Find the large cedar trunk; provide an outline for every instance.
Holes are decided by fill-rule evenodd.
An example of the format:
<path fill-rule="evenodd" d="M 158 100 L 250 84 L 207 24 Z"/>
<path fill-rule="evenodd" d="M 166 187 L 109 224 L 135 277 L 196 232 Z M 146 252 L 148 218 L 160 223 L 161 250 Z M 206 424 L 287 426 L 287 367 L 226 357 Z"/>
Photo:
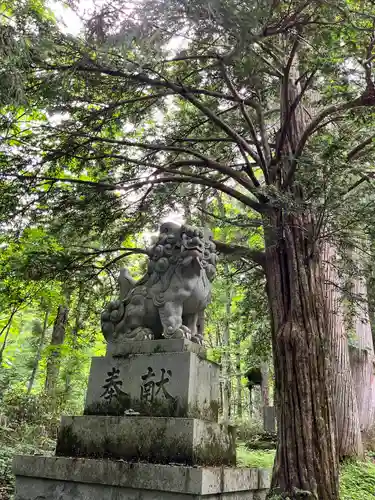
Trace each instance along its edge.
<path fill-rule="evenodd" d="M 362 306 L 357 308 L 354 324 L 354 332 L 355 332 L 354 345 L 350 349 L 350 359 L 352 370 L 354 385 L 356 393 L 359 413 L 359 417 L 361 429 L 365 435 L 374 426 L 375 412 L 375 403 L 374 350 L 372 332 L 369 317 L 367 302 L 367 289 L 365 283 L 359 278 L 354 281 L 353 291 L 356 296 L 361 297 L 363 301 Z"/>
<path fill-rule="evenodd" d="M 335 442 L 335 422 L 333 408 L 327 332 L 327 319 L 323 289 L 322 268 L 319 252 L 314 250 L 309 239 L 315 221 L 310 215 L 300 214 L 283 215 L 276 211 L 268 220 L 269 228 L 266 235 L 266 266 L 267 286 L 271 315 L 275 373 L 275 401 L 277 409 L 278 431 L 278 444 L 273 474 L 271 492 L 280 492 L 292 499 L 309 498 L 323 500 L 338 500 L 338 461 Z"/>
<path fill-rule="evenodd" d="M 349 353 L 349 348 L 344 316 L 339 276 L 335 265 L 336 251 L 331 245 L 326 244 L 323 253 L 326 301 L 327 305 L 328 321 L 333 387 L 333 398 L 336 421 L 337 437 L 337 449 L 340 459 L 348 457 L 363 456 L 363 451 L 362 439 L 356 393 L 353 382 Z"/>

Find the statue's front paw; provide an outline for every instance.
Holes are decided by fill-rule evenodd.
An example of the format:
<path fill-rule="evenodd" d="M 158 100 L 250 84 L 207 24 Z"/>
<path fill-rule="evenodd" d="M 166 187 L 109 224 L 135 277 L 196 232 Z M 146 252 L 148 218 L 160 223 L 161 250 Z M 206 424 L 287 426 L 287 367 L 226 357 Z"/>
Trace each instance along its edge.
<path fill-rule="evenodd" d="M 190 340 L 192 335 L 191 331 L 187 326 L 183 325 L 182 324 L 180 328 L 183 332 L 183 337 L 189 340 Z"/>
<path fill-rule="evenodd" d="M 154 335 L 151 329 L 144 327 L 141 326 L 136 328 L 127 334 L 127 338 L 131 338 L 133 340 L 152 340 L 154 339 Z"/>
<path fill-rule="evenodd" d="M 196 334 L 196 335 L 191 337 L 191 341 L 198 344 L 202 346 L 204 345 L 203 338 L 201 335 Z"/>
<path fill-rule="evenodd" d="M 186 339 L 190 340 L 191 336 L 191 330 L 187 327 L 188 326 L 182 325 L 176 329 L 170 326 L 167 329 L 164 333 L 165 338 Z"/>

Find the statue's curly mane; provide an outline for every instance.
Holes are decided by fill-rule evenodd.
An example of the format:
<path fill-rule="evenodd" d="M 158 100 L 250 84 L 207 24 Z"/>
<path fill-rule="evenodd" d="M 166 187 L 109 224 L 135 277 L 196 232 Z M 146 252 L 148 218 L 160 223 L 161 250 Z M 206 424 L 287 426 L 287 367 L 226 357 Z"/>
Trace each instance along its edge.
<path fill-rule="evenodd" d="M 167 232 L 163 232 L 163 225 L 158 240 L 148 251 L 150 259 L 148 270 L 148 275 L 156 280 L 160 279 L 162 275 L 166 274 L 171 275 L 175 272 L 182 266 L 186 266 L 186 260 L 184 263 L 184 252 L 189 253 L 189 246 L 198 247 L 201 253 L 200 260 L 202 264 L 202 269 L 206 270 L 209 265 L 216 267 L 216 255 L 215 246 L 210 238 L 205 238 L 203 230 L 188 226 L 177 227 L 172 226 L 172 231 Z"/>

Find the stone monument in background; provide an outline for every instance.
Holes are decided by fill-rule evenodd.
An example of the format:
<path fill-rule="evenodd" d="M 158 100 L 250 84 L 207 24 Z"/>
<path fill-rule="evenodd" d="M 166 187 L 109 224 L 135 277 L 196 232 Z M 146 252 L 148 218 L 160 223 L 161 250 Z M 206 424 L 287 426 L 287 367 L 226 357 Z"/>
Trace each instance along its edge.
<path fill-rule="evenodd" d="M 207 360 L 203 342 L 203 312 L 210 300 L 211 282 L 215 275 L 216 260 L 215 247 L 210 236 L 199 229 L 167 223 L 161 226 L 159 239 L 149 252 L 150 259 L 147 273 L 137 284 L 125 269 L 120 274 L 120 299 L 109 304 L 101 317 L 102 329 L 107 342 L 107 356 L 93 358 L 90 372 L 84 416 L 62 417 L 54 457 L 32 456 L 17 456 L 14 460 L 16 487 L 15 500 L 177 500 L 181 499 L 234 500 L 264 500 L 270 483 L 267 469 L 236 468 L 235 435 L 232 427 L 218 423 L 220 395 L 219 382 L 220 366 Z"/>

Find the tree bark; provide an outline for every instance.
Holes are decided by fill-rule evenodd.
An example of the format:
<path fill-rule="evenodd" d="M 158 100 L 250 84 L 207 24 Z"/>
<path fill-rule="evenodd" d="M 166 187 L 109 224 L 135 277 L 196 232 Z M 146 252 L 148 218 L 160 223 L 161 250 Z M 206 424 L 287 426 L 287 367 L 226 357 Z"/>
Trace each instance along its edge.
<path fill-rule="evenodd" d="M 320 255 L 309 237 L 315 222 L 311 214 L 283 214 L 281 210 L 270 215 L 265 237 L 267 289 L 271 314 L 271 319 L 275 376 L 275 399 L 277 410 L 278 444 L 273 473 L 271 492 L 287 495 L 292 499 L 308 498 L 323 500 L 338 500 L 338 461 L 335 439 L 335 422 L 332 399 L 332 387 L 328 348 L 329 344 Z"/>
<path fill-rule="evenodd" d="M 357 308 L 357 312 L 354 319 L 355 344 L 350 346 L 350 359 L 352 370 L 354 386 L 356 392 L 361 430 L 365 434 L 374 426 L 375 414 L 375 392 L 374 363 L 375 359 L 372 332 L 369 317 L 367 302 L 367 290 L 364 282 L 360 277 L 354 281 L 353 290 L 355 295 L 362 298 L 363 304 L 361 308 Z"/>
<path fill-rule="evenodd" d="M 36 355 L 34 361 L 32 372 L 29 381 L 28 385 L 27 394 L 30 394 L 33 387 L 40 360 L 46 334 L 49 314 L 49 310 L 46 310 L 41 334 L 38 346 Z"/>
<path fill-rule="evenodd" d="M 333 398 L 336 422 L 337 437 L 337 451 L 340 459 L 351 457 L 361 457 L 363 453 L 363 448 L 356 392 L 354 388 L 350 361 L 348 340 L 347 336 L 341 295 L 339 287 L 340 282 L 337 270 L 335 266 L 336 252 L 334 248 L 327 243 L 324 247 L 323 255 L 325 282 L 325 293 L 327 306 L 330 354 L 331 358 Z"/>
<path fill-rule="evenodd" d="M 63 345 L 65 337 L 66 327 L 68 320 L 69 309 L 65 306 L 59 305 L 53 328 L 51 342 L 51 351 L 47 361 L 45 388 L 46 393 L 51 396 L 55 394 L 57 385 L 61 361 L 61 346 Z"/>
<path fill-rule="evenodd" d="M 231 390 L 230 377 L 230 354 L 229 350 L 230 344 L 230 326 L 231 304 L 231 290 L 228 275 L 229 277 L 229 267 L 227 263 L 225 263 L 225 275 L 227 278 L 226 303 L 225 305 L 226 313 L 224 321 L 223 340 L 222 370 L 223 388 L 223 420 L 228 421 L 230 417 Z"/>
<path fill-rule="evenodd" d="M 228 263 L 224 261 L 225 292 L 225 313 L 223 333 L 223 350 L 221 372 L 223 381 L 222 386 L 222 399 L 223 403 L 222 412 L 224 421 L 228 421 L 231 415 L 231 381 L 230 358 L 230 321 L 231 313 L 232 287 L 230 281 L 230 269 Z M 225 208 L 221 197 L 218 192 L 216 197 L 220 213 L 223 217 L 225 214 Z M 206 216 L 202 211 L 202 217 Z"/>
<path fill-rule="evenodd" d="M 262 362 L 260 367 L 262 376 L 261 387 L 261 397 L 262 411 L 263 413 L 264 406 L 269 406 L 269 372 L 268 363 L 266 362 Z"/>
<path fill-rule="evenodd" d="M 13 313 L 10 319 L 9 319 L 7 324 L 6 331 L 3 341 L 0 351 L 0 368 L 2 363 L 5 349 L 7 344 L 8 336 L 9 338 L 10 331 L 12 324 L 14 314 Z"/>
<path fill-rule="evenodd" d="M 236 416 L 241 419 L 243 411 L 242 404 L 242 382 L 241 365 L 241 361 L 240 342 L 238 341 L 236 356 L 236 380 L 237 402 L 237 407 Z"/>

